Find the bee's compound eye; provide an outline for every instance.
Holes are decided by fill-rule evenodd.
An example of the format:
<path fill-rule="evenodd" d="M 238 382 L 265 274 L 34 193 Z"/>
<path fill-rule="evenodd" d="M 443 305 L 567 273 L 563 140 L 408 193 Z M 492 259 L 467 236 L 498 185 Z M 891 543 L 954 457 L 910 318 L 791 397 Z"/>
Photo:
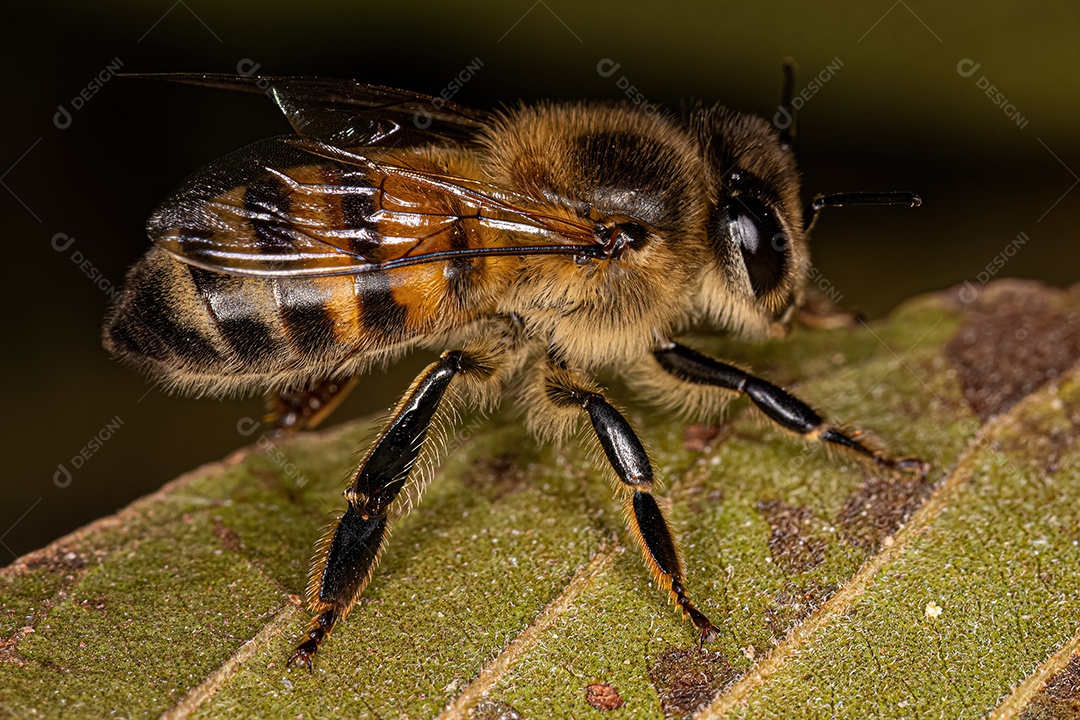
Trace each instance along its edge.
<path fill-rule="evenodd" d="M 754 293 L 759 298 L 775 289 L 783 280 L 787 268 L 789 241 L 774 211 L 760 201 L 750 198 L 739 198 L 732 201 L 727 210 L 729 230 L 733 239 L 738 242 Z"/>

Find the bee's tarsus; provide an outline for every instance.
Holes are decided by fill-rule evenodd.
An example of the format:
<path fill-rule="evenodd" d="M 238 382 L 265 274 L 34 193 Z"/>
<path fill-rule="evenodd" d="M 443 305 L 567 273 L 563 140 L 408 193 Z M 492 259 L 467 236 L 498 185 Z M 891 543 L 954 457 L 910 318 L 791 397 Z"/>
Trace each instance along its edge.
<path fill-rule="evenodd" d="M 337 608 L 333 608 L 321 613 L 310 621 L 306 630 L 307 639 L 295 648 L 287 663 L 287 667 L 305 667 L 309 672 L 313 672 L 312 658 L 318 651 L 322 643 L 330 633 L 339 618 L 339 612 Z"/>
<path fill-rule="evenodd" d="M 704 649 L 704 645 L 716 639 L 719 635 L 719 631 L 711 622 L 706 626 L 700 628 L 698 643 L 699 650 Z"/>
<path fill-rule="evenodd" d="M 309 641 L 304 643 L 299 647 L 294 650 L 287 663 L 287 667 L 301 667 L 307 669 L 309 673 L 313 673 L 312 657 L 317 650 L 317 646 Z"/>
<path fill-rule="evenodd" d="M 654 483 L 653 470 L 645 448 L 627 420 L 601 393 L 549 379 L 546 395 L 555 405 L 575 403 L 587 413 L 599 444 L 622 486 L 633 491 L 627 501 L 626 518 L 628 526 L 638 543 L 647 565 L 661 585 L 669 587 L 677 605 L 703 635 L 716 629 L 707 617 L 692 604 L 684 588 L 684 573 L 671 529 L 650 490 Z"/>

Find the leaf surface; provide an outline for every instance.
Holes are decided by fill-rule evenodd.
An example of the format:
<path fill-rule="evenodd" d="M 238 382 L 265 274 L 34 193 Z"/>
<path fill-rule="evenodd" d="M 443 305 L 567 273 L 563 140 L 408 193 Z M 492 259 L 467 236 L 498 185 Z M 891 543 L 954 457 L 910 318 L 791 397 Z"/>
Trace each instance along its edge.
<path fill-rule="evenodd" d="M 464 428 L 417 509 L 396 525 L 390 545 L 362 601 L 318 655 L 313 675 L 284 665 L 308 618 L 300 603 L 312 543 L 343 502 L 339 492 L 373 421 L 356 421 L 331 431 L 260 443 L 174 481 L 152 495 L 0 570 L 0 711 L 16 716 L 405 717 L 589 717 L 617 697 L 629 717 L 963 717 L 1002 716 L 1049 717 L 1077 703 L 1073 656 L 1080 628 L 1080 370 L 1080 293 L 1012 281 L 985 286 L 970 305 L 947 293 L 915 298 L 872 327 L 796 333 L 787 340 L 754 345 L 698 337 L 693 344 L 789 387 L 829 418 L 869 431 L 897 454 L 923 456 L 934 468 L 926 482 L 889 476 L 786 436 L 737 402 L 704 451 L 700 431 L 625 401 L 653 457 L 682 547 L 691 596 L 724 632 L 704 650 L 644 570 L 604 475 L 577 446 L 537 448 L 509 412 Z"/>

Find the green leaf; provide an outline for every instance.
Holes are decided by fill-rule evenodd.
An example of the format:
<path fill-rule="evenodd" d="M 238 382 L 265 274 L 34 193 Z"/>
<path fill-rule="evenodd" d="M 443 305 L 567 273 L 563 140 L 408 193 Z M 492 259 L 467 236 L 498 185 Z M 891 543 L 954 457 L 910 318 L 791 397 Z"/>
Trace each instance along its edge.
<path fill-rule="evenodd" d="M 981 287 L 973 303 L 948 293 L 915 298 L 878 326 L 795 333 L 787 340 L 753 345 L 702 337 L 692 343 L 788 386 L 834 421 L 871 432 L 896 454 L 920 456 L 933 464 L 928 481 L 880 475 L 845 456 L 833 457 L 771 427 L 738 402 L 706 450 L 687 449 L 709 434 L 631 404 L 630 416 L 651 450 L 683 551 L 690 594 L 723 632 L 702 652 L 691 629 L 650 581 L 604 475 L 577 446 L 536 448 L 508 410 L 459 436 L 418 508 L 396 525 L 390 545 L 362 601 L 318 654 L 314 674 L 284 666 L 310 615 L 300 605 L 312 543 L 344 503 L 339 492 L 373 422 L 258 444 L 172 482 L 157 493 L 13 563 L 0 573 L 0 710 L 17 716 L 418 717 L 588 717 L 620 703 L 626 717 L 900 717 L 1061 716 L 1075 707 L 1080 620 L 1080 370 L 1080 294 L 1015 281 Z"/>

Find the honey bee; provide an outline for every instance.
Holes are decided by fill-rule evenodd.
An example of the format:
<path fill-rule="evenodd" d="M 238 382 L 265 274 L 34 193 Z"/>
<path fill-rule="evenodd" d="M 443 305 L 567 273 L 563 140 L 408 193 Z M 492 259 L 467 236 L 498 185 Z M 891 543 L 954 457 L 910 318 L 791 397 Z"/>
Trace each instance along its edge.
<path fill-rule="evenodd" d="M 409 387 L 350 479 L 345 510 L 317 545 L 307 588 L 307 604 L 315 616 L 288 662 L 307 667 L 330 631 L 345 618 L 371 578 L 392 522 L 418 499 L 438 453 L 429 437 L 465 406 L 489 411 L 504 392 L 512 392 L 525 408 L 524 421 L 538 440 L 559 443 L 583 425 L 624 499 L 626 521 L 649 569 L 704 642 L 718 629 L 691 600 L 675 540 L 653 493 L 654 474 L 646 448 L 595 378 L 618 373 L 647 400 L 690 417 L 714 418 L 732 398 L 745 394 L 767 419 L 807 439 L 841 447 L 880 467 L 925 473 L 921 460 L 894 458 L 834 425 L 780 387 L 680 344 L 674 338 L 700 322 L 751 339 L 785 335 L 806 292 L 809 258 L 807 230 L 821 206 L 857 203 L 919 203 L 911 193 L 845 194 L 817 198 L 804 214 L 790 136 L 761 118 L 717 106 L 696 108 L 685 118 L 609 103 L 545 103 L 485 113 L 417 94 L 347 80 L 183 74 L 163 77 L 188 83 L 268 93 L 291 122 L 296 134 L 262 140 L 213 163 L 187 179 L 148 220 L 153 247 L 131 270 L 103 331 L 106 349 L 172 389 L 199 394 L 266 392 L 278 424 L 287 431 L 315 426 L 368 369 L 417 348 L 445 350 Z M 791 74 L 789 67 L 783 103 L 791 116 Z"/>

